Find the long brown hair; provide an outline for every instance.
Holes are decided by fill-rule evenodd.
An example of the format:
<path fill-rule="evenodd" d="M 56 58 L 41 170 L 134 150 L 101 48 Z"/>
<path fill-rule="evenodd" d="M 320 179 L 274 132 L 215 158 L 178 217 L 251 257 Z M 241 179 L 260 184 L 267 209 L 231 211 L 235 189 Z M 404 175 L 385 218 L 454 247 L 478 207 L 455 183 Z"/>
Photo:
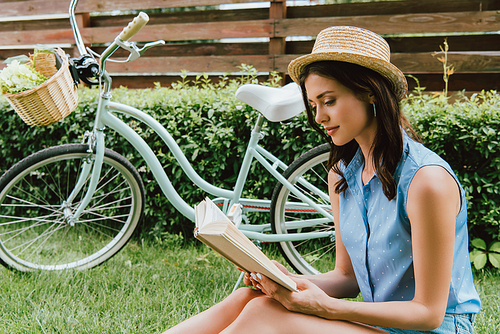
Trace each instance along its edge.
<path fill-rule="evenodd" d="M 376 102 L 376 111 L 377 131 L 375 139 L 371 149 L 377 174 L 382 184 L 384 194 L 390 200 L 396 196 L 396 185 L 393 176 L 403 153 L 403 140 L 402 133 L 403 129 L 409 132 L 414 138 L 418 137 L 402 113 L 394 90 L 389 82 L 379 74 L 367 68 L 354 64 L 336 61 L 320 61 L 312 63 L 305 67 L 299 78 L 305 104 L 310 125 L 324 137 L 331 147 L 328 167 L 340 176 L 335 186 L 336 193 L 341 193 L 347 190 L 348 186 L 342 172 L 339 168 L 339 162 L 342 161 L 347 166 L 355 155 L 359 146 L 355 140 L 341 146 L 335 145 L 332 140 L 316 122 L 314 112 L 310 106 L 305 88 L 305 81 L 310 74 L 314 74 L 324 77 L 333 79 L 353 91 L 356 96 L 367 93 L 373 94 Z"/>

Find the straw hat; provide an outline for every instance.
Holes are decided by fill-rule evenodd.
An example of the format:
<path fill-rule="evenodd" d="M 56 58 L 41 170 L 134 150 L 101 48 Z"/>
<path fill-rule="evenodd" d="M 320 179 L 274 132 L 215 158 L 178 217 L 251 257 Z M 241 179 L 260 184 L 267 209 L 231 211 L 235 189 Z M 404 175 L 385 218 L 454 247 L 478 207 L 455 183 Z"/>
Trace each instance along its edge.
<path fill-rule="evenodd" d="M 288 72 L 293 81 L 298 82 L 298 78 L 304 67 L 313 62 L 330 60 L 347 62 L 355 64 L 371 69 L 385 77 L 392 85 L 400 101 L 406 94 L 407 90 L 407 82 L 405 76 L 397 67 L 390 63 L 390 49 L 388 43 L 379 35 L 368 30 L 360 28 L 348 26 L 334 26 L 322 30 L 318 35 L 311 54 L 302 56 L 291 61 L 288 67 Z"/>

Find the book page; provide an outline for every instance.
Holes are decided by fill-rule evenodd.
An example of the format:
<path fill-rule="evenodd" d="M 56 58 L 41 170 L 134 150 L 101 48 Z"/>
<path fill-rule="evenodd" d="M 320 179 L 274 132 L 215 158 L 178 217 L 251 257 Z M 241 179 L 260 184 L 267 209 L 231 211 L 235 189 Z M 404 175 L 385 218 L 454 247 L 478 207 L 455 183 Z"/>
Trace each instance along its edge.
<path fill-rule="evenodd" d="M 195 216 L 195 224 L 196 228 L 199 228 L 202 223 L 205 216 L 206 207 L 206 203 L 204 202 L 200 202 L 199 204 L 194 206 Z"/>
<path fill-rule="evenodd" d="M 229 221 L 229 220 L 226 216 L 211 200 L 207 198 L 203 203 L 205 203 L 205 210 L 204 215 L 203 222 L 201 226 L 204 226 L 209 223 L 213 221 L 221 220 L 225 220 Z"/>

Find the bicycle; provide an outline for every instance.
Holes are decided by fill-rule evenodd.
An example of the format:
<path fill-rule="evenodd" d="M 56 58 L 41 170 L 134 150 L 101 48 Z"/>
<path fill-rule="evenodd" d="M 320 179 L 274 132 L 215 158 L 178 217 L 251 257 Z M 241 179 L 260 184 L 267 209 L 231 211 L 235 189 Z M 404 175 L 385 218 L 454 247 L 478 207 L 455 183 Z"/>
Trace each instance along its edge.
<path fill-rule="evenodd" d="M 135 108 L 111 101 L 111 78 L 106 69 L 106 62 L 119 47 L 131 52 L 126 62 L 135 60 L 148 49 L 166 43 L 162 41 L 146 43 L 141 49 L 128 40 L 147 23 L 147 15 L 141 12 L 100 55 L 84 46 L 75 18 L 75 10 L 78 0 L 71 0 L 69 10 L 71 23 L 80 58 L 71 59 L 80 80 L 90 84 L 99 84 L 101 92 L 92 130 L 87 132 L 82 144 L 67 144 L 44 149 L 23 159 L 10 168 L 0 179 L 0 260 L 4 265 L 21 271 L 40 270 L 87 269 L 100 264 L 113 256 L 128 242 L 141 218 L 145 203 L 144 187 L 140 176 L 134 166 L 121 155 L 104 146 L 104 133 L 108 127 L 127 139 L 141 155 L 170 203 L 187 218 L 194 221 L 194 210 L 176 192 L 157 158 L 146 142 L 115 114 L 119 114 L 139 120 L 154 130 L 168 147 L 190 180 L 206 192 L 216 197 L 213 201 L 232 217 L 236 225 L 251 239 L 261 242 L 277 242 L 280 250 L 289 264 L 299 273 L 316 274 L 330 265 L 334 256 L 335 234 L 326 184 L 326 164 L 329 154 L 329 144 L 324 144 L 309 151 L 288 166 L 258 144 L 262 136 L 261 130 L 266 117 L 270 121 L 284 121 L 297 115 L 305 109 L 298 86 L 294 83 L 278 88 L 244 84 L 236 93 L 237 97 L 259 111 L 233 190 L 219 188 L 205 181 L 197 174 L 172 137 L 154 118 Z M 254 158 L 278 181 L 270 200 L 242 198 L 243 188 Z M 270 224 L 253 224 L 247 220 L 247 213 L 255 211 L 270 212 Z M 238 219 L 232 212 L 240 212 L 242 219 Z"/>

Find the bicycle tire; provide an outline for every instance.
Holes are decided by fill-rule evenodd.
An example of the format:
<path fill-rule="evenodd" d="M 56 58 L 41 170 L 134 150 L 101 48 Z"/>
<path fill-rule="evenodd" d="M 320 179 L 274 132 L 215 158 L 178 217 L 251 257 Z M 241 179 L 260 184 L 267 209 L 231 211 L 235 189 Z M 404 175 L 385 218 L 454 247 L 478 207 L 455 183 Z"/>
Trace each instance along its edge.
<path fill-rule="evenodd" d="M 279 250 L 289 264 L 297 273 L 306 274 L 318 274 L 333 269 L 335 261 L 335 242 L 334 235 L 330 238 L 313 239 L 301 241 L 290 241 L 278 243 Z M 297 183 L 298 177 L 303 177 L 328 195 L 327 169 L 326 165 L 328 161 L 330 148 L 329 144 L 323 144 L 306 152 L 298 158 L 284 171 L 283 176 L 311 199 L 324 207 L 326 211 L 331 212 L 331 205 L 329 199 L 322 197 L 310 190 Z M 315 211 L 305 210 L 294 210 L 293 205 L 302 204 L 301 200 L 279 182 L 274 189 L 271 201 L 271 226 L 273 233 L 284 234 L 304 232 L 333 231 L 334 227 L 333 221 L 301 229 L 286 226 L 286 223 L 306 219 L 324 218 Z"/>
<path fill-rule="evenodd" d="M 132 235 L 142 216 L 144 205 L 144 187 L 138 172 L 130 162 L 114 151 L 106 149 L 99 183 L 90 203 L 73 225 L 69 224 L 65 218 L 62 205 L 72 190 L 77 180 L 83 160 L 91 158 L 87 144 L 68 144 L 48 148 L 30 155 L 13 166 L 0 178 L 0 262 L 4 265 L 21 271 L 44 270 L 85 269 L 99 265 L 113 256 L 125 245 Z M 90 176 L 73 203 L 70 208 L 74 212 L 79 202 L 85 195 Z"/>

